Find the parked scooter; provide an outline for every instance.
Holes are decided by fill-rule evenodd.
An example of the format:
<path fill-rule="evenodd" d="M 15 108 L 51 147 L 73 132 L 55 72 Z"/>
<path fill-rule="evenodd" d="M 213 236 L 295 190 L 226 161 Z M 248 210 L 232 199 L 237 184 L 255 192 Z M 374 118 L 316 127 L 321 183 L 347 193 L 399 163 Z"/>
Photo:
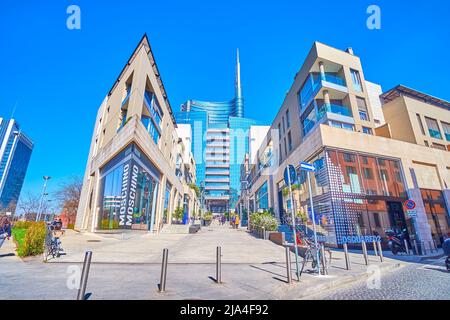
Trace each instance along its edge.
<path fill-rule="evenodd" d="M 392 230 L 386 230 L 385 233 L 388 238 L 389 248 L 390 246 L 391 252 L 395 255 L 396 255 L 401 252 L 407 253 L 406 247 L 405 246 L 404 241 L 406 238 L 406 229 L 404 229 L 404 230 L 400 232 L 396 232 Z"/>
<path fill-rule="evenodd" d="M 446 261 L 446 265 L 447 271 L 449 271 L 450 273 L 450 238 L 447 238 L 444 242 L 442 246 L 444 253 L 447 256 Z"/>

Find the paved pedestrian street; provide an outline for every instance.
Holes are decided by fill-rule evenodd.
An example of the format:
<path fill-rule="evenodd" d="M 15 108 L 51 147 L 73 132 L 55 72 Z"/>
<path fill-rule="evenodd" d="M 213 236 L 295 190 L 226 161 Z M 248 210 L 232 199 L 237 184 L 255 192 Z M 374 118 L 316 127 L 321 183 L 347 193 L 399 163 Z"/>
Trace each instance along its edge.
<path fill-rule="evenodd" d="M 369 258 L 369 268 L 365 265 L 362 253 L 350 252 L 351 270 L 346 270 L 344 256 L 341 251 L 335 249 L 328 275 L 318 276 L 307 271 L 302 274 L 301 281 L 287 284 L 285 248 L 266 240 L 256 238 L 244 229 L 233 230 L 227 226 L 211 226 L 200 230 L 198 234 L 168 234 L 152 235 L 144 233 L 106 234 L 81 234 L 70 231 L 61 239 L 66 255 L 43 264 L 41 257 L 23 259 L 7 254 L 14 251 L 9 241 L 0 254 L 2 281 L 1 299 L 75 299 L 85 250 L 92 250 L 93 254 L 87 289 L 93 299 L 282 299 L 347 299 L 424 298 L 428 299 L 449 298 L 450 279 L 442 267 L 442 260 L 430 260 L 420 263 L 410 257 L 390 259 L 388 252 L 383 263 L 372 253 Z M 166 293 L 157 292 L 160 279 L 162 251 L 165 247 L 169 249 Z M 216 246 L 222 247 L 222 285 L 215 282 Z M 381 289 L 367 289 L 367 281 L 376 269 L 381 273 Z M 295 281 L 295 257 L 291 254 L 293 277 Z"/>
<path fill-rule="evenodd" d="M 341 300 L 440 300 L 450 300 L 450 273 L 446 271 L 445 262 L 445 257 L 437 259 L 430 259 L 420 263 L 410 263 L 398 270 L 388 273 L 382 277 L 380 289 L 368 289 L 365 283 L 359 283 L 318 295 L 314 299 Z"/>

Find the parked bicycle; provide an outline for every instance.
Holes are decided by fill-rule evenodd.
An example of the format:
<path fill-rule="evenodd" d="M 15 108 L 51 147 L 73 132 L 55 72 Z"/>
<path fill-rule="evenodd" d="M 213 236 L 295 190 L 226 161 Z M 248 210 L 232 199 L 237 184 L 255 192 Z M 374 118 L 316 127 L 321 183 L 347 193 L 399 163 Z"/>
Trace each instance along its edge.
<path fill-rule="evenodd" d="M 299 248 L 299 254 L 303 259 L 302 267 L 300 272 L 300 276 L 302 274 L 305 267 L 310 261 L 312 270 L 316 270 L 318 265 L 317 257 L 320 261 L 321 271 L 323 275 L 327 274 L 330 266 L 332 257 L 332 251 L 328 248 L 324 248 L 324 256 L 321 249 L 324 243 L 319 241 L 316 245 L 313 237 L 307 237 L 303 231 L 299 230 L 297 232 L 297 244 Z"/>
<path fill-rule="evenodd" d="M 47 231 L 45 241 L 44 260 L 47 261 L 49 256 L 52 256 L 52 258 L 59 258 L 63 250 L 61 246 L 61 241 L 60 239 L 64 233 L 64 231 L 58 228 L 55 229 L 54 225 L 51 224 L 47 226 Z"/>

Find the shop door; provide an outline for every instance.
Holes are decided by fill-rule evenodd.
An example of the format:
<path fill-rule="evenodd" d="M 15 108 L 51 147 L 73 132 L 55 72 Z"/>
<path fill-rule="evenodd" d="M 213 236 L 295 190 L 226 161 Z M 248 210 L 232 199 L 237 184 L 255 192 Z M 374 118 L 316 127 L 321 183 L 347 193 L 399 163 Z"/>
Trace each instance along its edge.
<path fill-rule="evenodd" d="M 392 229 L 396 231 L 403 231 L 405 228 L 407 233 L 407 237 L 409 240 L 409 231 L 404 214 L 403 209 L 402 203 L 400 202 L 387 202 L 387 207 Z"/>

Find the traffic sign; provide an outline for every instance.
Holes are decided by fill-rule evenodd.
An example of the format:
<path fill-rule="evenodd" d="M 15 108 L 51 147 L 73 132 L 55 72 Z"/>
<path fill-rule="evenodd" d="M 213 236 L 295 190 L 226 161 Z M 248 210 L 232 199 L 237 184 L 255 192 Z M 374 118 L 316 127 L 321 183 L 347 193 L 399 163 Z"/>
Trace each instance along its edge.
<path fill-rule="evenodd" d="M 413 200 L 410 199 L 406 201 L 405 202 L 404 204 L 405 206 L 408 210 L 414 210 L 416 208 L 416 204 Z"/>
<path fill-rule="evenodd" d="M 297 173 L 295 167 L 292 165 L 288 165 L 285 170 L 284 173 L 284 178 L 285 184 L 289 186 L 289 185 L 294 183 L 297 179 Z"/>
<path fill-rule="evenodd" d="M 407 210 L 407 212 L 408 216 L 412 218 L 416 218 L 417 216 L 417 210 Z"/>
<path fill-rule="evenodd" d="M 313 172 L 315 172 L 316 169 L 314 165 L 309 163 L 303 162 L 301 162 L 300 165 L 300 169 L 304 171 Z"/>

